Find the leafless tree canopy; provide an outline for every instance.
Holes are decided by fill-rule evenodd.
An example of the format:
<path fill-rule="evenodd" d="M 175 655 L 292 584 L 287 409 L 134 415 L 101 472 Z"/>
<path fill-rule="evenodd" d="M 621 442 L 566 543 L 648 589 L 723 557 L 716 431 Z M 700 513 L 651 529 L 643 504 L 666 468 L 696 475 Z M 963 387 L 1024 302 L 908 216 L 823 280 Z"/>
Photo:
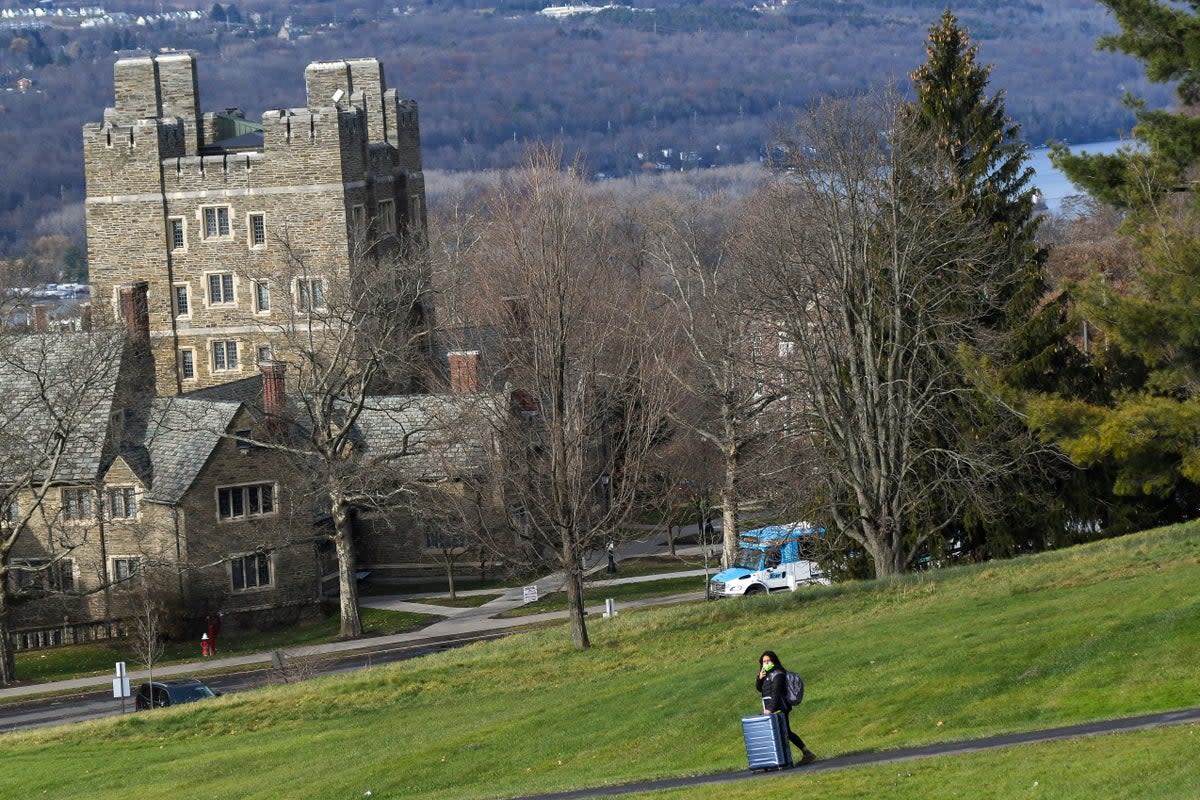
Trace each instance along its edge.
<path fill-rule="evenodd" d="M 960 348 L 988 352 L 976 321 L 992 305 L 985 288 L 995 285 L 989 241 L 943 190 L 945 169 L 935 149 L 904 121 L 893 99 L 857 99 L 822 102 L 779 137 L 787 153 L 777 178 L 761 194 L 754 249 L 764 315 L 776 321 L 790 348 L 785 387 L 795 434 L 811 444 L 799 477 L 823 484 L 828 514 L 839 530 L 867 550 L 878 576 L 902 572 L 931 535 L 950 523 L 964 497 L 982 498 L 988 480 L 1015 465 L 968 434 L 978 414 L 986 413 L 964 379 Z"/>
<path fill-rule="evenodd" d="M 638 271 L 628 258 L 613 258 L 616 232 L 612 207 L 602 198 L 587 192 L 577 167 L 562 168 L 555 152 L 534 152 L 525 168 L 486 196 L 478 240 L 463 260 L 474 318 L 494 332 L 492 346 L 511 393 L 513 412 L 499 417 L 499 457 L 493 477 L 513 511 L 509 524 L 531 558 L 554 561 L 566 572 L 574 642 L 587 647 L 581 592 L 581 558 L 613 536 L 632 506 L 651 446 L 662 424 L 667 399 L 660 364 L 648 344 L 662 319 L 652 313 Z"/>

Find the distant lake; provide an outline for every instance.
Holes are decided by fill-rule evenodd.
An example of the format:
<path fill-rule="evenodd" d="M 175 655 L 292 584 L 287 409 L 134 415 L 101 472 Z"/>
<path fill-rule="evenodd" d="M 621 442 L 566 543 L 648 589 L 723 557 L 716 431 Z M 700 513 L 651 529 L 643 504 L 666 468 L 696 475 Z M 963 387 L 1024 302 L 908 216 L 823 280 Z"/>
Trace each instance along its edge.
<path fill-rule="evenodd" d="M 1047 207 L 1051 213 L 1058 213 L 1061 209 L 1063 198 L 1084 193 L 1072 184 L 1063 173 L 1052 166 L 1049 157 L 1049 147 L 1030 148 L 1030 164 L 1035 171 L 1034 184 L 1043 194 Z M 1069 148 L 1072 153 L 1110 154 L 1116 151 L 1124 142 L 1117 140 L 1074 145 Z"/>

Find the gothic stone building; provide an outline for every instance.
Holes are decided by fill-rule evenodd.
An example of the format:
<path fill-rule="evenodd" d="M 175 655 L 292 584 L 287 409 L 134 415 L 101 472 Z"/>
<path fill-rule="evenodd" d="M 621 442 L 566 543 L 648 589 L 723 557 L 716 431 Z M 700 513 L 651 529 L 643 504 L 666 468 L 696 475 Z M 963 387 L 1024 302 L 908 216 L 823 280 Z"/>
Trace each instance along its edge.
<path fill-rule="evenodd" d="M 83 126 L 88 254 L 96 318 L 116 314 L 119 286 L 146 281 L 158 394 L 174 395 L 256 375 L 258 362 L 271 358 L 288 313 L 320 305 L 330 281 L 345 280 L 358 262 L 355 255 L 369 243 L 377 264 L 424 230 L 425 210 L 417 106 L 386 87 L 381 64 L 375 59 L 317 62 L 306 67 L 307 107 L 267 111 L 257 124 L 235 110 L 201 113 L 195 58 L 187 52 L 119 59 L 114 66 L 115 104 L 104 112 L 103 121 Z"/>
<path fill-rule="evenodd" d="M 8 558 L 11 633 L 18 648 L 77 642 L 120 634 L 145 597 L 164 604 L 185 620 L 221 611 L 232 626 L 260 626 L 315 613 L 320 596 L 319 556 L 309 498 L 297 493 L 294 465 L 271 450 L 246 447 L 245 441 L 265 436 L 264 419 L 243 402 L 183 396 L 154 397 L 144 284 L 121 288 L 126 332 L 58 333 L 9 336 L 0 348 L 0 425 L 6 432 L 0 484 L 5 503 L 0 519 L 0 533 L 16 532 Z"/>

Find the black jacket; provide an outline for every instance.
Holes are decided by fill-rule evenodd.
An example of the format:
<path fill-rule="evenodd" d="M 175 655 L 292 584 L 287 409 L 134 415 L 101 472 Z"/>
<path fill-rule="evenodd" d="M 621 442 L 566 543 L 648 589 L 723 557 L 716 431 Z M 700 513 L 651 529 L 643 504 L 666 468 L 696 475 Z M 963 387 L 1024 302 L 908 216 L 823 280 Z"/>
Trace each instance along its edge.
<path fill-rule="evenodd" d="M 787 703 L 787 691 L 785 670 L 775 666 L 765 677 L 756 679 L 756 687 L 762 696 L 765 710 L 771 712 L 781 711 L 786 712 L 790 709 Z"/>

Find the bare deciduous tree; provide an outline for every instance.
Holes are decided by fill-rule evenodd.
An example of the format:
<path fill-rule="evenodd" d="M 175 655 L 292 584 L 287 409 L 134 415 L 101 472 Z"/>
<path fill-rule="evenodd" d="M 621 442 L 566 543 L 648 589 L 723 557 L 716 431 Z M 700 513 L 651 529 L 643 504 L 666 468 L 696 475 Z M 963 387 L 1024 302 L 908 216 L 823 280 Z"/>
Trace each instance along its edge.
<path fill-rule="evenodd" d="M 877 577 L 903 572 L 929 538 L 954 520 L 965 498 L 986 508 L 988 483 L 1016 466 L 1003 452 L 969 436 L 990 407 L 962 378 L 967 360 L 958 358 L 960 346 L 987 353 L 977 322 L 981 310 L 990 307 L 985 287 L 995 285 L 988 233 L 971 223 L 944 190 L 947 169 L 932 144 L 897 113 L 897 100 L 889 98 L 824 101 L 779 137 L 786 153 L 781 172 L 760 199 L 756 253 L 764 312 L 785 331 L 789 349 L 787 402 L 795 435 L 811 444 L 803 475 L 823 484 L 823 503 L 836 528 L 868 552 Z"/>
<path fill-rule="evenodd" d="M 363 633 L 357 603 L 357 555 L 354 514 L 390 510 L 406 501 L 412 476 L 404 467 L 421 449 L 418 443 L 428 432 L 430 415 L 423 412 L 422 398 L 412 392 L 426 378 L 428 344 L 429 264 L 420 237 L 375 236 L 360 230 L 348 269 L 339 273 L 318 269 L 319 255 L 307 252 L 283 237 L 278 243 L 286 258 L 270 281 L 275 308 L 282 312 L 279 323 L 261 323 L 273 342 L 269 369 L 286 373 L 287 401 L 265 386 L 263 408 L 274 435 L 249 442 L 291 456 L 296 474 L 305 480 L 315 509 L 330 522 L 322 537 L 333 543 L 338 565 L 341 638 L 354 638 Z"/>
<path fill-rule="evenodd" d="M 491 476 L 513 510 L 507 530 L 524 544 L 527 557 L 556 564 L 565 574 L 573 642 L 578 648 L 590 645 L 584 620 L 582 573 L 584 556 L 620 535 L 620 525 L 632 508 L 649 453 L 662 426 L 668 398 L 660 362 L 646 343 L 654 338 L 644 330 L 662 324 L 661 316 L 650 313 L 648 295 L 632 265 L 611 259 L 612 218 L 603 196 L 588 190 L 578 166 L 563 167 L 556 152 L 533 152 L 525 168 L 487 195 L 485 226 L 468 260 L 472 268 L 467 286 L 474 290 L 472 308 L 478 320 L 499 332 L 493 345 L 513 393 L 512 413 L 496 416 L 499 459 Z"/>
<path fill-rule="evenodd" d="M 777 423 L 767 413 L 779 396 L 777 360 L 778 329 L 758 313 L 756 289 L 739 258 L 737 230 L 729 230 L 729 207 L 719 199 L 661 216 L 668 223 L 660 228 L 651 258 L 663 275 L 665 297 L 678 322 L 679 358 L 671 359 L 673 376 L 687 400 L 677 405 L 672 415 L 673 421 L 696 434 L 719 454 L 723 474 L 718 489 L 723 518 L 722 564 L 731 566 L 737 550 L 738 522 L 747 456 L 753 448 L 778 436 Z M 704 212 L 715 205 L 724 208 L 724 216 Z"/>
<path fill-rule="evenodd" d="M 7 684 L 16 679 L 9 625 L 12 605 L 73 592 L 74 584 L 67 559 L 95 535 L 94 510 L 98 502 L 96 483 L 101 460 L 113 446 L 111 412 L 124 338 L 112 333 L 57 335 L 12 335 L 0 335 L 0 522 L 0 683 Z"/>

